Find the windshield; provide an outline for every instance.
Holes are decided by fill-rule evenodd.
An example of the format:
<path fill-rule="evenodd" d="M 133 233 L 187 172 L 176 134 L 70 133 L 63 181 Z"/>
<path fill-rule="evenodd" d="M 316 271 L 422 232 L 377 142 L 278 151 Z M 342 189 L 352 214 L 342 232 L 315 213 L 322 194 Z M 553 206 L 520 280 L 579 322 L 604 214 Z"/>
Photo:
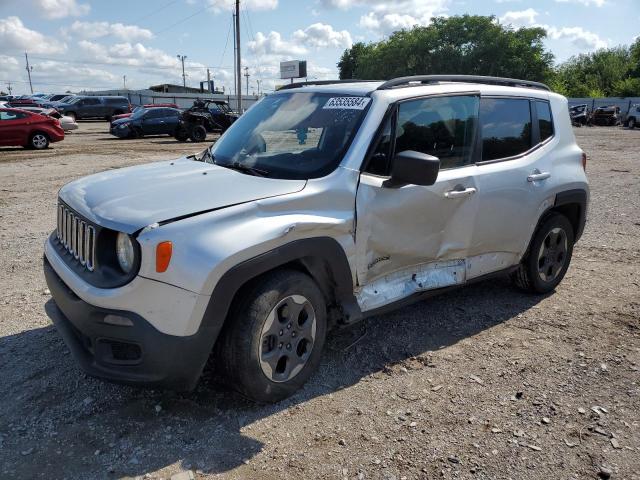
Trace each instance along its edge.
<path fill-rule="evenodd" d="M 252 169 L 272 178 L 295 179 L 318 178 L 331 172 L 340 161 L 356 132 L 370 102 L 369 97 L 339 96 L 333 94 L 299 92 L 270 95 L 258 102 L 236 121 L 233 125 L 211 148 L 212 157 L 216 164 L 233 167 L 246 171 Z"/>

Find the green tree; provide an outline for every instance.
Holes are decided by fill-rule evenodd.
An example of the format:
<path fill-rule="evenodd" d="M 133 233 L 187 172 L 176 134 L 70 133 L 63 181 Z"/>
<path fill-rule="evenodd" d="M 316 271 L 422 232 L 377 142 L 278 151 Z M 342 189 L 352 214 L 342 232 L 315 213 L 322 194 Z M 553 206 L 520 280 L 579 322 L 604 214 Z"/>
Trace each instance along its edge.
<path fill-rule="evenodd" d="M 409 30 L 401 30 L 394 33 L 386 40 L 368 44 L 358 43 L 344 52 L 338 64 L 341 78 L 387 79 L 399 76 L 423 74 L 468 74 L 513 77 L 541 81 L 549 80 L 552 76 L 553 55 L 544 48 L 543 42 L 547 34 L 542 28 L 523 28 L 515 30 L 496 22 L 495 17 L 463 15 L 446 18 L 434 18 L 428 26 L 417 26 Z"/>

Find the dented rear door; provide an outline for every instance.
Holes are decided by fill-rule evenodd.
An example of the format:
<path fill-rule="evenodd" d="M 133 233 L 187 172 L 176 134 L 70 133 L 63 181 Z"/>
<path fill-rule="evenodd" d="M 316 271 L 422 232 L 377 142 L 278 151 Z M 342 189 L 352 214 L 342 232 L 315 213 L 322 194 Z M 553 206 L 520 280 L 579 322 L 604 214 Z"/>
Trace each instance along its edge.
<path fill-rule="evenodd" d="M 471 162 L 477 125 L 479 94 L 471 93 L 467 95 L 413 99 L 398 105 L 397 112 L 389 118 L 372 155 L 373 163 L 369 162 L 362 173 L 356 199 L 356 259 L 358 283 L 357 298 L 363 311 L 372 310 L 401 299 L 419 291 L 454 285 L 465 281 L 465 260 L 471 247 L 472 235 L 480 197 L 475 180 L 476 166 Z M 431 186 L 406 185 L 400 188 L 390 188 L 383 186 L 391 167 L 389 161 L 385 167 L 384 155 L 392 160 L 394 153 L 403 150 L 416 150 L 441 158 L 441 168 L 436 183 Z"/>

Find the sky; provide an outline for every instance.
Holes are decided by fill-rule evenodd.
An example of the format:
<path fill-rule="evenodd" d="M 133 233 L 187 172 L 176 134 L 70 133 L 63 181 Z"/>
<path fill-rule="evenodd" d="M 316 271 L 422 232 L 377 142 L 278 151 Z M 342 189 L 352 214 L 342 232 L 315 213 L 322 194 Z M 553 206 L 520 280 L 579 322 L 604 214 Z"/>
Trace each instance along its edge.
<path fill-rule="evenodd" d="M 217 87 L 233 92 L 233 45 L 232 20 L 234 0 L 0 0 L 0 90 L 7 91 L 9 81 L 14 94 L 30 93 L 24 55 L 28 52 L 35 92 L 54 92 L 123 88 L 138 89 L 161 83 L 182 84 L 182 70 L 177 55 L 185 55 L 186 85 L 197 86 L 206 78 L 208 67 Z M 344 49 L 359 41 L 380 41 L 398 29 L 428 24 L 432 17 L 468 14 L 493 15 L 503 24 L 515 27 L 542 26 L 548 31 L 547 45 L 560 63 L 574 55 L 606 47 L 630 44 L 640 32 L 640 0 L 287 0 L 241 0 L 241 51 L 243 67 L 249 75 L 249 94 L 257 91 L 259 81 L 261 91 L 268 92 L 284 82 L 279 79 L 279 62 L 285 60 L 307 60 L 309 80 L 338 78 L 337 63 Z M 243 90 L 246 94 L 246 79 L 243 75 Z"/>

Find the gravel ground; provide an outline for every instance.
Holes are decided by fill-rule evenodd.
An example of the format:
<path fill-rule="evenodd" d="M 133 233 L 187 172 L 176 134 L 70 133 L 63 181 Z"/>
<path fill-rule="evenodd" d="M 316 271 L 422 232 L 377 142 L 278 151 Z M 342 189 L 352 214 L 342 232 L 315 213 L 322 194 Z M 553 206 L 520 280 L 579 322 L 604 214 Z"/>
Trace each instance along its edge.
<path fill-rule="evenodd" d="M 554 294 L 544 297 L 524 295 L 513 289 L 506 279 L 487 281 L 361 323 L 331 336 L 320 370 L 297 396 L 273 406 L 255 406 L 218 385 L 210 369 L 195 392 L 189 396 L 113 385 L 87 377 L 78 368 L 45 313 L 53 307 L 41 271 L 42 244 L 55 225 L 56 192 L 64 183 L 89 173 L 201 151 L 203 144 L 180 144 L 165 136 L 120 142 L 107 136 L 105 123 L 88 123 L 46 152 L 0 148 L 0 479 L 166 478 L 190 470 L 196 478 L 270 479 L 292 478 L 383 479 L 451 478 L 576 479 L 601 478 L 640 479 L 640 292 L 638 276 L 640 269 L 640 132 L 605 127 L 576 129 L 577 141 L 589 155 L 588 171 L 593 191 L 586 232 L 576 248 L 568 275 Z"/>

